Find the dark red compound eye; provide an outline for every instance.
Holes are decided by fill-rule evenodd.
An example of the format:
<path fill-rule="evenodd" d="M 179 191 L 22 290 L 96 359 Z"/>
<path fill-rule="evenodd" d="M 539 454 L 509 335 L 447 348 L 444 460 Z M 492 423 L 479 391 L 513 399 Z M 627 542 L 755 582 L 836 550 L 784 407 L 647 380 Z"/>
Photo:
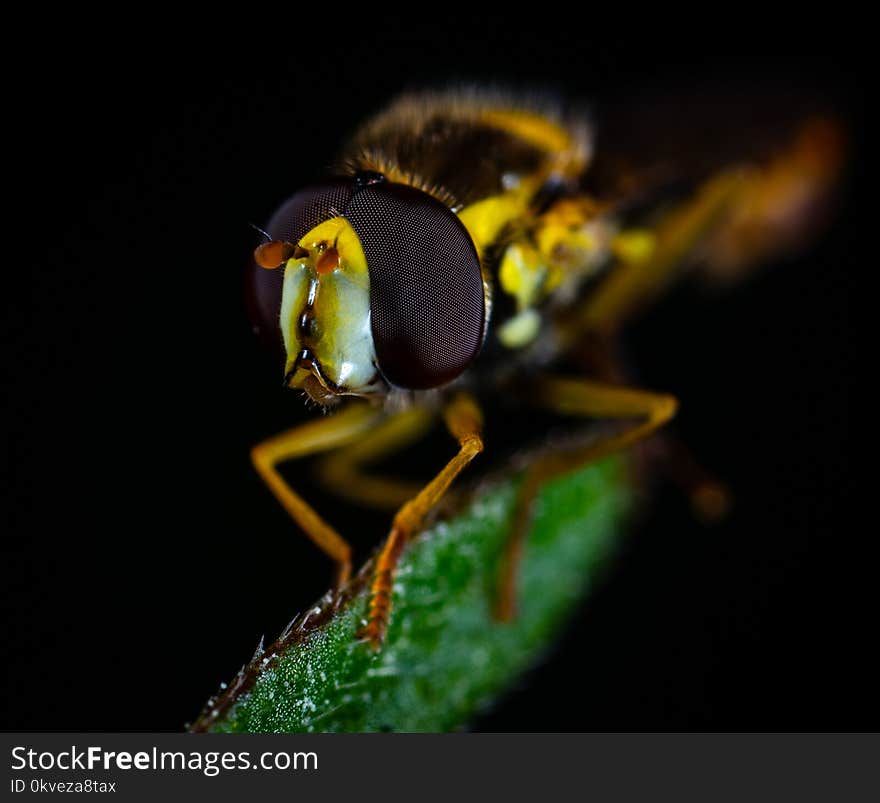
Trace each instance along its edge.
<path fill-rule="evenodd" d="M 485 322 L 485 297 L 478 255 L 467 230 L 454 213 L 428 194 L 406 185 L 377 181 L 358 188 L 343 211 L 363 246 L 370 278 L 371 327 L 380 371 L 392 385 L 410 389 L 427 389 L 444 385 L 462 373 L 474 360 L 481 349 Z"/>
<path fill-rule="evenodd" d="M 298 192 L 283 204 L 265 227 L 271 241 L 259 244 L 248 273 L 248 310 L 256 333 L 274 350 L 283 352 L 279 322 L 284 270 L 274 268 L 276 258 L 282 258 L 311 229 L 331 217 L 345 216 L 357 235 L 365 254 L 370 280 L 370 305 L 371 327 L 380 372 L 391 385 L 414 390 L 438 387 L 456 378 L 474 361 L 481 347 L 485 328 L 485 298 L 479 259 L 469 234 L 454 212 L 426 193 L 407 185 L 388 182 L 379 174 L 363 174 L 353 179 L 339 179 Z M 315 263 L 318 274 L 330 273 L 338 264 L 336 249 L 331 249 Z"/>
<path fill-rule="evenodd" d="M 279 321 L 284 270 L 280 269 L 266 269 L 277 251 L 280 258 L 285 254 L 284 244 L 295 244 L 312 229 L 323 221 L 339 216 L 351 197 L 353 184 L 350 180 L 341 179 L 304 189 L 292 196 L 279 207 L 264 229 L 271 239 L 271 243 L 257 243 L 257 249 L 267 246 L 261 255 L 262 267 L 252 260 L 246 274 L 246 296 L 249 316 L 254 329 L 266 345 L 276 351 L 283 350 Z"/>

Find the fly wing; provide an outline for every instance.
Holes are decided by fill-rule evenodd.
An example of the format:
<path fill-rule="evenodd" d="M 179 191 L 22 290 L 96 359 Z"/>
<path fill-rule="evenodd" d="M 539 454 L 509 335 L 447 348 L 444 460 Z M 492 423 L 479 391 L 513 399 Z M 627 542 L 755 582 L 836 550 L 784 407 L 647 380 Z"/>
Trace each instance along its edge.
<path fill-rule="evenodd" d="M 595 103 L 593 114 L 596 124 L 596 144 L 594 157 L 586 177 L 588 186 L 600 196 L 630 201 L 647 200 L 651 194 L 695 185 L 721 170 L 737 165 L 759 165 L 768 163 L 788 150 L 806 122 L 816 120 L 841 121 L 840 103 L 829 92 L 804 90 L 782 84 L 722 86 L 664 91 Z"/>
<path fill-rule="evenodd" d="M 844 161 L 845 125 L 839 102 L 826 92 L 813 92 L 782 86 L 727 86 L 660 94 L 596 106 L 597 141 L 594 159 L 584 179 L 589 193 L 616 206 L 627 221 L 637 224 L 653 218 L 723 173 L 738 171 L 743 174 L 743 190 L 717 222 L 699 257 L 711 276 L 733 279 L 749 267 L 775 255 L 797 249 L 822 228 L 832 205 Z"/>

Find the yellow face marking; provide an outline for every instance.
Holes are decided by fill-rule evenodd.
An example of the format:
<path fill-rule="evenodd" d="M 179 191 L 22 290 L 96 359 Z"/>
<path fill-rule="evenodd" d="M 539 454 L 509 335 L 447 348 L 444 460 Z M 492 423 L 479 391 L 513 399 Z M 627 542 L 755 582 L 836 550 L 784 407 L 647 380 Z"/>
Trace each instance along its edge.
<path fill-rule="evenodd" d="M 321 376 L 350 393 L 368 393 L 375 374 L 375 352 L 370 324 L 369 277 L 366 259 L 360 242 L 349 222 L 340 216 L 321 223 L 300 239 L 299 246 L 308 251 L 308 257 L 288 261 L 285 271 L 285 284 L 282 302 L 282 330 L 287 350 L 287 372 L 291 370 L 303 348 L 308 348 L 320 367 Z M 299 370 L 294 376 L 292 384 L 302 383 L 308 375 Z M 304 313 L 310 319 L 307 331 L 303 334 L 301 324 Z"/>
<path fill-rule="evenodd" d="M 324 221 L 301 238 L 298 245 L 307 250 L 320 262 L 320 257 L 332 249 L 337 253 L 336 267 L 344 267 L 347 274 L 352 277 L 357 276 L 363 277 L 368 284 L 366 260 L 359 239 L 351 226 L 345 218 L 338 217 Z"/>
<path fill-rule="evenodd" d="M 310 279 L 307 259 L 291 259 L 287 263 L 284 269 L 282 296 L 280 315 L 280 321 L 283 340 L 288 359 L 284 372 L 289 372 L 293 363 L 290 355 L 296 356 L 301 349 L 296 322 L 297 311 L 305 306 L 310 293 Z"/>

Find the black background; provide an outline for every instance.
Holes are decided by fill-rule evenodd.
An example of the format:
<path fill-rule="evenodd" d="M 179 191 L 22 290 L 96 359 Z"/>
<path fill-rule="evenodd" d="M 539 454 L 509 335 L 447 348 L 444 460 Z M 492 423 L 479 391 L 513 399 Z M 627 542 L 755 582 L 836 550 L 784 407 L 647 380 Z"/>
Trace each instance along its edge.
<path fill-rule="evenodd" d="M 779 74 L 833 93 L 852 120 L 854 169 L 836 223 L 808 253 L 782 261 L 721 296 L 683 285 L 628 332 L 627 350 L 642 384 L 674 392 L 683 402 L 676 431 L 735 490 L 736 508 L 726 523 L 707 529 L 691 519 L 685 499 L 664 485 L 600 590 L 579 613 L 555 653 L 475 727 L 486 730 L 859 728 L 877 724 L 869 686 L 861 680 L 873 614 L 852 594 L 862 546 L 852 526 L 851 393 L 858 341 L 849 310 L 862 258 L 855 221 L 862 94 L 852 38 L 823 21 L 810 29 L 753 20 L 672 33 L 650 25 L 617 28 L 552 18 L 469 18 L 445 29 L 343 14 L 315 22 L 245 19 L 236 40 L 216 41 L 199 29 L 137 45 L 120 35 L 99 44 L 58 35 L 39 49 L 46 78 L 23 71 L 12 77 L 8 103 L 17 145 L 7 150 L 7 173 L 23 179 L 9 194 L 23 218 L 10 236 L 25 249 L 5 270 L 2 554 L 6 676 L 4 729 L 176 730 L 196 715 L 203 701 L 249 657 L 261 634 L 273 637 L 293 614 L 324 592 L 331 567 L 293 528 L 248 465 L 249 446 L 309 415 L 250 333 L 241 301 L 240 268 L 254 242 L 248 221 L 261 222 L 298 186 L 319 175 L 351 128 L 400 89 L 467 80 L 550 86 L 596 101 L 666 85 L 712 88 L 732 77 L 757 82 Z M 361 558 L 379 541 L 382 520 L 371 518 L 355 538 Z M 351 533 L 351 516 L 344 510 L 331 519 Z"/>

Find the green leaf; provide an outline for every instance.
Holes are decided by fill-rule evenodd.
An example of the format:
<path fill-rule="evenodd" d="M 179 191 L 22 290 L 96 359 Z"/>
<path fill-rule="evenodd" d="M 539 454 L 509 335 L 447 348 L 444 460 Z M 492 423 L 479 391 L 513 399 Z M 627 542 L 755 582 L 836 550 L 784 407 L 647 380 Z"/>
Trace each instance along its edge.
<path fill-rule="evenodd" d="M 549 648 L 568 616 L 595 583 L 598 571 L 621 534 L 623 521 L 634 497 L 625 459 L 615 457 L 550 482 L 540 491 L 520 573 L 518 618 L 510 624 L 497 624 L 490 615 L 503 544 L 511 521 L 519 477 L 509 477 L 476 492 L 455 516 L 430 527 L 408 546 L 402 558 L 394 592 L 392 618 L 385 645 L 377 653 L 355 638 L 367 611 L 370 564 L 366 565 L 343 595 L 335 599 L 328 595 L 309 611 L 295 619 L 274 645 L 258 653 L 230 684 L 210 700 L 192 729 L 220 732 L 305 732 L 445 731 L 463 727 L 474 713 L 487 707 Z"/>

